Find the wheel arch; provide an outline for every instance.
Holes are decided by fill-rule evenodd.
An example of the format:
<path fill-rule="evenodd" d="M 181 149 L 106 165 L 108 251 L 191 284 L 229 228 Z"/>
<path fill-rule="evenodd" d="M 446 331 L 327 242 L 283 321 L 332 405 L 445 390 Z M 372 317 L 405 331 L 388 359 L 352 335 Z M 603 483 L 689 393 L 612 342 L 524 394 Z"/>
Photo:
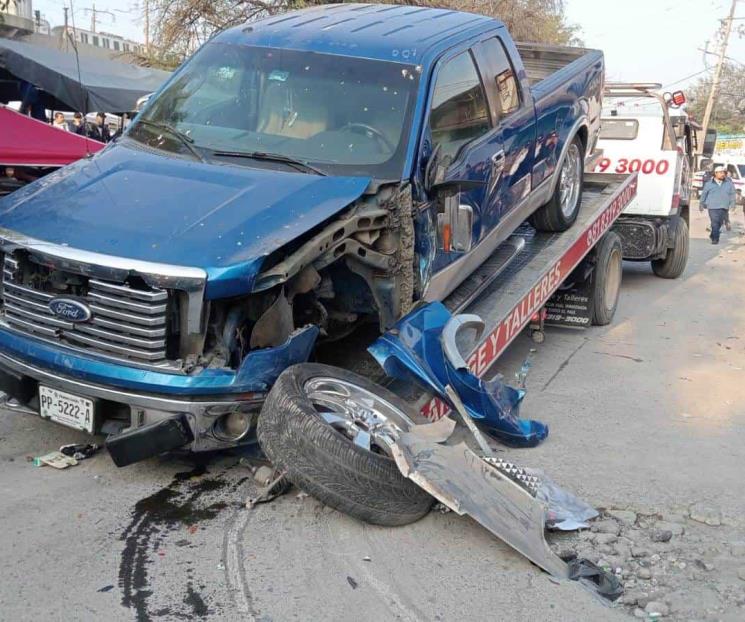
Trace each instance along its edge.
<path fill-rule="evenodd" d="M 553 194 L 559 181 L 562 164 L 570 146 L 578 136 L 582 142 L 583 148 L 583 156 L 586 156 L 586 152 L 589 133 L 589 120 L 585 115 L 581 115 L 576 121 L 568 133 L 556 162 L 556 167 L 551 176 L 550 191 L 549 195 Z"/>

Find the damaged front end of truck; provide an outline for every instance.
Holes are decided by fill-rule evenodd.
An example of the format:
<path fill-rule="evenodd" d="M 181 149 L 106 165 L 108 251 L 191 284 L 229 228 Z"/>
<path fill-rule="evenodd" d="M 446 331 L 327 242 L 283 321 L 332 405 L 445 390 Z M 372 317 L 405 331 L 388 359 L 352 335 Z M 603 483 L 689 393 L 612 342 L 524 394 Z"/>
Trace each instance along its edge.
<path fill-rule="evenodd" d="M 311 359 L 318 344 L 339 341 L 365 323 L 385 331 L 411 308 L 416 292 L 413 203 L 409 186 L 395 183 L 368 187 L 346 207 L 289 241 L 280 232 L 261 241 L 265 254 L 213 272 L 101 255 L 43 241 L 5 229 L 0 232 L 4 264 L 0 356 L 0 389 L 7 394 L 6 407 L 43 415 L 38 387 L 82 397 L 95 413 L 88 424 L 51 418 L 92 433 L 108 434 L 107 446 L 115 462 L 121 466 L 179 447 L 199 451 L 230 447 L 250 440 L 264 397 L 280 373 L 290 365 Z M 82 307 L 83 317 L 61 317 L 55 310 L 72 313 Z"/>

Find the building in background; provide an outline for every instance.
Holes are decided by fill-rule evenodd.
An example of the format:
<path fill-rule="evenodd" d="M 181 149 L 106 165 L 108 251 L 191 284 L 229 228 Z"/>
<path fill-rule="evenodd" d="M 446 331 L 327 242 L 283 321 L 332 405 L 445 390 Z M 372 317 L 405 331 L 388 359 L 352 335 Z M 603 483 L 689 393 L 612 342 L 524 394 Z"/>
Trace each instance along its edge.
<path fill-rule="evenodd" d="M 35 32 L 32 4 L 31 0 L 7 0 L 7 2 L 0 2 L 0 36 L 7 37 L 12 37 L 31 33 Z"/>
<path fill-rule="evenodd" d="M 120 36 L 115 34 L 104 32 L 94 32 L 90 30 L 68 26 L 67 30 L 69 34 L 77 43 L 98 48 L 115 53 L 119 52 L 137 54 L 144 52 L 144 46 L 140 43 Z M 65 30 L 65 26 L 56 26 L 51 29 L 52 37 L 61 39 Z"/>

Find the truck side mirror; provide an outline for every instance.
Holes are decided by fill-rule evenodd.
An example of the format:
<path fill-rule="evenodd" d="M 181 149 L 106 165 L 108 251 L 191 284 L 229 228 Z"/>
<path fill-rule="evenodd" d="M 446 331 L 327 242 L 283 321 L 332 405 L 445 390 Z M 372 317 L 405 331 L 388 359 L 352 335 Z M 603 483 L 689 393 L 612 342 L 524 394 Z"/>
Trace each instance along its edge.
<path fill-rule="evenodd" d="M 461 202 L 460 192 L 465 189 L 464 185 L 475 187 L 483 184 L 456 181 L 439 184 L 435 188 L 438 194 L 441 210 L 437 213 L 438 235 L 439 247 L 446 252 L 467 252 L 471 250 L 473 242 L 473 231 L 474 213 L 471 206 Z"/>

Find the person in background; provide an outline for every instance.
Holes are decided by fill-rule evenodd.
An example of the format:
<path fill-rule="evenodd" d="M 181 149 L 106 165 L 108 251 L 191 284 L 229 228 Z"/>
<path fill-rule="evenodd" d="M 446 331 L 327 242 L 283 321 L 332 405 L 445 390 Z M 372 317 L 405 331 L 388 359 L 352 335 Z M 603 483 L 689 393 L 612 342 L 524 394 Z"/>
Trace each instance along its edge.
<path fill-rule="evenodd" d="M 72 122 L 73 126 L 72 131 L 79 135 L 86 136 L 86 122 L 81 112 L 75 112 L 73 116 L 73 120 Z"/>
<path fill-rule="evenodd" d="M 21 80 L 20 84 L 21 98 L 20 113 L 44 122 L 48 122 L 48 120 L 42 96 L 43 92 L 35 86 L 27 81 Z"/>
<path fill-rule="evenodd" d="M 110 131 L 106 123 L 106 114 L 102 112 L 98 112 L 96 115 L 96 122 L 93 128 L 91 137 L 102 142 L 107 143 L 111 140 L 111 136 Z"/>
<path fill-rule="evenodd" d="M 725 167 L 719 166 L 714 169 L 714 177 L 704 185 L 700 201 L 700 211 L 707 209 L 709 214 L 711 225 L 710 239 L 712 244 L 718 244 L 721 229 L 725 222 L 729 209 L 734 208 L 736 195 L 734 184 L 727 176 Z"/>
<path fill-rule="evenodd" d="M 64 117 L 63 113 L 59 112 L 55 112 L 53 119 L 53 127 L 66 131 L 71 131 Z"/>

